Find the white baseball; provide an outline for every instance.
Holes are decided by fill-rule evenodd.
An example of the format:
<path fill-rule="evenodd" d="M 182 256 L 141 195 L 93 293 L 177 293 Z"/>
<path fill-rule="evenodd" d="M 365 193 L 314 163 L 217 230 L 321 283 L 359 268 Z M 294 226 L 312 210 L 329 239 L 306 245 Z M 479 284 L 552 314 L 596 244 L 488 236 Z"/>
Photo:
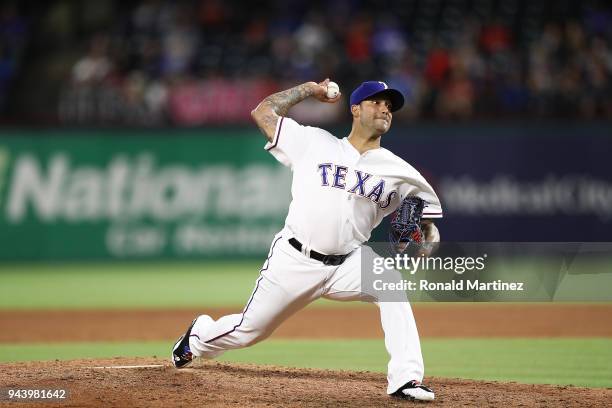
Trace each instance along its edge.
<path fill-rule="evenodd" d="M 332 99 L 336 97 L 339 93 L 340 92 L 338 84 L 330 81 L 327 86 L 327 92 L 326 94 L 327 98 Z"/>

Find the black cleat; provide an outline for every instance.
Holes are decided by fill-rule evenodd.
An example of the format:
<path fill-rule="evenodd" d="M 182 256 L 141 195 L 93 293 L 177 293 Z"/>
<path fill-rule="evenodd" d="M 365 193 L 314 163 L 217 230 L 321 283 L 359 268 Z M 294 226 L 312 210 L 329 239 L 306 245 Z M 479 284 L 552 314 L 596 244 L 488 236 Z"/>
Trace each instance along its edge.
<path fill-rule="evenodd" d="M 435 396 L 434 392 L 426 386 L 415 380 L 412 380 L 403 386 L 391 395 L 395 397 L 412 400 L 427 401 L 433 401 Z"/>
<path fill-rule="evenodd" d="M 185 334 L 180 337 L 175 344 L 172 351 L 172 361 L 174 366 L 178 369 L 182 368 L 186 366 L 192 362 L 195 357 L 192 353 L 189 347 L 189 340 L 192 329 L 197 319 L 196 317 L 193 321 L 187 330 Z"/>

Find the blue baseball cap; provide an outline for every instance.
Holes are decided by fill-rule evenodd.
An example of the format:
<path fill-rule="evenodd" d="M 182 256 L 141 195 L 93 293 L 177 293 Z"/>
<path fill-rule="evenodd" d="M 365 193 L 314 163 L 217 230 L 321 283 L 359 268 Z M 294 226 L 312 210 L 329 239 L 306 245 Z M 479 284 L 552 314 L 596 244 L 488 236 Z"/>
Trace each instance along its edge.
<path fill-rule="evenodd" d="M 391 112 L 399 110 L 404 104 L 404 98 L 401 92 L 395 89 L 389 88 L 385 82 L 379 81 L 365 81 L 351 93 L 350 100 L 350 105 L 357 105 L 361 102 L 375 95 L 384 94 L 390 99 L 392 105 Z"/>

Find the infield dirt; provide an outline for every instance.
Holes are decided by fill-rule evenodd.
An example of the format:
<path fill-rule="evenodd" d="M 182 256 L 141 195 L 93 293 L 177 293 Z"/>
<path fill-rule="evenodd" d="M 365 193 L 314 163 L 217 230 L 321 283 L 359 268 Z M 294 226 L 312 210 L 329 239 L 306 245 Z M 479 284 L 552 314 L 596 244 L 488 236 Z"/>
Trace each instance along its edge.
<path fill-rule="evenodd" d="M 394 399 L 385 394 L 386 381 L 384 375 L 374 373 L 303 369 L 221 363 L 208 361 L 182 370 L 175 370 L 166 359 L 143 358 L 139 359 L 119 358 L 107 360 L 86 360 L 63 362 L 34 362 L 4 365 L 0 378 L 0 383 L 12 388 L 62 388 L 67 390 L 67 398 L 61 402 L 35 403 L 35 406 L 84 407 L 170 407 L 187 406 L 224 407 L 295 407 L 394 407 L 411 406 L 416 403 Z M 436 390 L 436 400 L 428 405 L 454 407 L 501 407 L 505 406 L 538 407 L 607 406 L 612 398 L 612 390 L 489 382 L 436 378 L 428 378 L 428 384 Z M 136 368 L 94 368 L 99 366 L 112 367 L 126 365 L 162 365 L 158 367 Z M 8 407 L 24 406 L 14 402 L 0 402 L 0 406 Z"/>
<path fill-rule="evenodd" d="M 556 304 L 527 305 L 519 304 L 453 304 L 449 305 L 416 305 L 413 309 L 421 337 L 612 337 L 612 305 Z M 8 343 L 27 342 L 99 341 L 153 340 L 175 339 L 197 315 L 205 313 L 217 318 L 226 314 L 241 312 L 240 308 L 224 309 L 205 308 L 198 310 L 59 310 L 55 311 L 37 310 L 0 310 L 0 342 Z M 284 322 L 271 337 L 275 338 L 383 338 L 377 307 L 365 304 L 364 307 L 313 307 L 304 309 Z M 27 321 L 27 330 L 23 329 Z"/>

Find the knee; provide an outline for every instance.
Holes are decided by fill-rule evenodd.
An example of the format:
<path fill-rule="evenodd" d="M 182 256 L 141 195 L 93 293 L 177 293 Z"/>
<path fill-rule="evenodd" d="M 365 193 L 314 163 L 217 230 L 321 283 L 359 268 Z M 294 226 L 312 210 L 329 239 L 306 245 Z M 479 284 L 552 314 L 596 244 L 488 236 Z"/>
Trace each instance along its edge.
<path fill-rule="evenodd" d="M 246 347 L 251 346 L 269 337 L 270 333 L 266 332 L 250 331 L 252 332 L 247 332 L 242 336 L 241 337 L 241 342 L 243 347 Z"/>

